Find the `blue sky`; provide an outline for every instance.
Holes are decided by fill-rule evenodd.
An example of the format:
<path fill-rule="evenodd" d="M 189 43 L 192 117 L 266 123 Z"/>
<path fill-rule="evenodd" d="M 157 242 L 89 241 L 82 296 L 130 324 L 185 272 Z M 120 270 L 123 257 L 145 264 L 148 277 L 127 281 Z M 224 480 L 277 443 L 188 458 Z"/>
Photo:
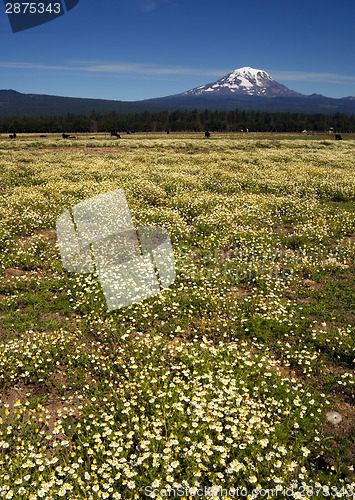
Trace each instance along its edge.
<path fill-rule="evenodd" d="M 338 3 L 327 0 L 270 1 L 206 0 L 80 0 L 79 4 L 68 13 L 48 23 L 22 32 L 12 33 L 3 2 L 0 6 L 0 89 L 12 89 L 22 92 L 123 100 L 136 100 L 178 93 L 216 80 L 236 68 L 247 66 L 265 70 L 277 81 L 296 91 L 307 94 L 318 93 L 332 97 L 355 96 L 355 2 L 347 0 Z"/>

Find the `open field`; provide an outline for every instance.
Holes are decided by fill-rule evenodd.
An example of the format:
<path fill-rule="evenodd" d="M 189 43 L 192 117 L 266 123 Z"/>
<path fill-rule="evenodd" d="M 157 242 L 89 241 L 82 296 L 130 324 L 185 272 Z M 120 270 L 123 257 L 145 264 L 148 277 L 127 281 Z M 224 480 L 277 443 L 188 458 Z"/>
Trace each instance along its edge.
<path fill-rule="evenodd" d="M 79 134 L 75 140 L 63 139 L 59 135 L 37 136 L 0 137 L 0 497 L 19 499 L 126 499 L 175 496 L 181 498 L 266 498 L 265 489 L 275 498 L 355 498 L 355 326 L 355 137 L 343 134 L 343 142 L 327 136 L 240 134 L 213 134 L 207 141 L 202 134 L 132 134 L 119 140 L 104 134 Z M 158 296 L 117 311 L 108 312 L 96 275 L 72 275 L 63 270 L 56 242 L 55 223 L 58 216 L 67 208 L 87 198 L 123 187 L 136 225 L 158 224 L 168 230 L 173 244 L 177 274 L 174 284 Z M 327 412 L 339 412 L 342 421 L 329 422 Z"/>

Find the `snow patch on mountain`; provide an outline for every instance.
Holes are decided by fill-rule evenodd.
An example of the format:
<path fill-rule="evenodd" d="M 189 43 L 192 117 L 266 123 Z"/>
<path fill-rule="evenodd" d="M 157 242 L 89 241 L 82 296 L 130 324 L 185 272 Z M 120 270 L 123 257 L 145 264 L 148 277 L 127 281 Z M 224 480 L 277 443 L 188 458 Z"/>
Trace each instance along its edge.
<path fill-rule="evenodd" d="M 197 96 L 202 95 L 207 92 L 211 95 L 211 93 L 222 95 L 231 95 L 273 97 L 285 96 L 286 97 L 294 97 L 303 95 L 289 89 L 275 81 L 266 71 L 249 67 L 242 67 L 226 75 L 217 81 L 212 83 L 195 88 L 181 94 L 183 96 Z"/>

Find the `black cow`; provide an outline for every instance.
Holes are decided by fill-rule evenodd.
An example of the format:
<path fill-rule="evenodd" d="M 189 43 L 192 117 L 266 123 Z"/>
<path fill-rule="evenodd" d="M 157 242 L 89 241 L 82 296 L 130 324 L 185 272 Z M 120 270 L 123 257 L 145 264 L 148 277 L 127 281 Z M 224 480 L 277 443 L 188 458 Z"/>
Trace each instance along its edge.
<path fill-rule="evenodd" d="M 342 140 L 342 138 L 340 134 L 336 134 L 335 137 L 336 140 Z"/>
<path fill-rule="evenodd" d="M 121 138 L 119 134 L 117 132 L 113 131 L 111 131 L 111 137 L 114 137 Z"/>
<path fill-rule="evenodd" d="M 16 138 L 16 133 L 11 134 L 9 135 L 10 139 L 12 139 Z"/>
<path fill-rule="evenodd" d="M 208 138 L 209 138 L 211 134 L 210 133 L 208 130 L 205 132 L 205 137 Z"/>
<path fill-rule="evenodd" d="M 65 139 L 72 139 L 76 138 L 75 136 L 71 136 L 68 134 L 62 133 L 62 138 Z"/>

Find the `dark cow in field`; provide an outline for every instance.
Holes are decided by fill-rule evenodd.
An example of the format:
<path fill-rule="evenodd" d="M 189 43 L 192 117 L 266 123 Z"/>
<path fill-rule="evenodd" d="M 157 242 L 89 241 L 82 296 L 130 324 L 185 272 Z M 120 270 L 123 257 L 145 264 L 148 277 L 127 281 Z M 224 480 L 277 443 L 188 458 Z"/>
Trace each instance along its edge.
<path fill-rule="evenodd" d="M 114 137 L 121 138 L 119 134 L 115 131 L 111 131 L 111 137 Z"/>
<path fill-rule="evenodd" d="M 77 138 L 75 136 L 71 136 L 68 134 L 62 133 L 62 138 L 65 139 L 73 139 Z"/>
<path fill-rule="evenodd" d="M 47 136 L 43 134 L 39 136 L 42 138 L 46 138 Z"/>
<path fill-rule="evenodd" d="M 9 135 L 10 139 L 12 139 L 16 138 L 16 133 L 11 134 Z"/>
<path fill-rule="evenodd" d="M 208 130 L 205 132 L 205 137 L 208 138 L 209 138 L 211 134 L 210 133 Z"/>
<path fill-rule="evenodd" d="M 336 134 L 335 137 L 336 140 L 342 140 L 342 138 L 340 134 Z"/>

